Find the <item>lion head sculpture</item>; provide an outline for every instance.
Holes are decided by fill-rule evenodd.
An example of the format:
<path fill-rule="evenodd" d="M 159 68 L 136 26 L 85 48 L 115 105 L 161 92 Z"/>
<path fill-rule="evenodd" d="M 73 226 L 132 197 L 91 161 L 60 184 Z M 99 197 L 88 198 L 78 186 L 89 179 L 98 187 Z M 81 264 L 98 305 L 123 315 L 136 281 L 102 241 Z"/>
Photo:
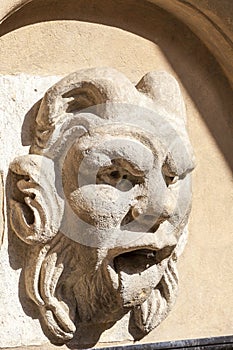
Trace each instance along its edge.
<path fill-rule="evenodd" d="M 127 315 L 130 329 L 134 329 L 135 338 L 146 334 L 161 323 L 173 306 L 177 293 L 178 277 L 176 267 L 177 258 L 183 250 L 187 236 L 187 223 L 191 205 L 191 189 L 190 174 L 194 167 L 193 155 L 186 129 L 185 110 L 179 86 L 175 79 L 165 72 L 154 72 L 146 74 L 135 87 L 124 75 L 111 68 L 99 68 L 82 70 L 69 75 L 49 89 L 41 101 L 35 117 L 35 131 L 29 154 L 15 159 L 10 168 L 17 180 L 10 204 L 10 219 L 13 230 L 29 247 L 24 270 L 26 292 L 39 308 L 45 325 L 56 342 L 66 343 L 83 327 L 106 329 Z"/>

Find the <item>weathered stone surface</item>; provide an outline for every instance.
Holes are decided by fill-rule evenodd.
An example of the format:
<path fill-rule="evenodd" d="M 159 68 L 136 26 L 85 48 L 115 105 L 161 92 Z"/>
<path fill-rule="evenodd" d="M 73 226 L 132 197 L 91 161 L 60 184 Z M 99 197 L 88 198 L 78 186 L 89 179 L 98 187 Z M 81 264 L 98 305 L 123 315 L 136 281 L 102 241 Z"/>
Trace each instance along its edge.
<path fill-rule="evenodd" d="M 0 248 L 3 240 L 4 228 L 5 221 L 4 220 L 4 193 L 3 176 L 1 172 L 0 175 Z"/>
<path fill-rule="evenodd" d="M 42 100 L 34 106 L 29 115 L 31 130 L 28 142 L 31 146 L 28 155 L 18 157 L 10 164 L 10 222 L 14 231 L 22 241 L 28 245 L 24 271 L 26 293 L 39 309 L 46 334 L 53 342 L 62 343 L 71 340 L 77 346 L 96 343 L 104 331 L 119 326 L 133 339 L 139 339 L 161 323 L 171 309 L 176 299 L 178 279 L 176 268 L 177 258 L 183 250 L 187 235 L 187 222 L 190 210 L 191 200 L 190 173 L 194 167 L 192 149 L 187 136 L 184 105 L 178 84 L 173 77 L 164 72 L 147 73 L 135 87 L 123 74 L 109 68 L 100 68 L 79 71 L 68 76 L 49 89 Z M 109 340 L 106 332 L 105 339 Z"/>
<path fill-rule="evenodd" d="M 1 317 L 0 326 L 0 347 L 11 347 L 27 345 L 39 345 L 47 342 L 47 339 L 42 331 L 38 320 L 33 318 L 33 309 L 34 311 L 34 318 L 36 314 L 33 305 L 27 300 L 23 283 L 20 277 L 26 251 L 26 245 L 22 245 L 19 240 L 15 240 L 14 235 L 10 230 L 4 233 L 4 238 L 0 253 L 0 313 Z M 35 77 L 22 74 L 18 76 L 0 76 L 0 118 L 1 122 L 0 135 L 1 142 L 0 155 L 0 170 L 3 175 L 3 179 L 5 186 L 5 191 L 7 195 L 9 191 L 8 174 L 9 164 L 17 156 L 27 153 L 31 135 L 29 123 L 25 122 L 27 119 L 26 115 L 30 109 L 43 95 L 46 89 L 59 79 L 59 77 Z"/>
<path fill-rule="evenodd" d="M 232 267 L 232 198 L 232 127 L 232 95 L 225 76 L 232 80 L 232 50 L 231 46 L 232 30 L 231 12 L 233 8 L 231 0 L 191 0 L 187 1 L 165 0 L 151 0 L 174 13 L 176 19 L 150 2 L 129 0 L 125 1 L 91 1 L 91 5 L 84 0 L 77 0 L 42 1 L 32 1 L 1 24 L 1 62 L 0 66 L 2 74 L 16 74 L 23 72 L 39 75 L 67 74 L 82 67 L 105 65 L 116 67 L 135 82 L 147 72 L 159 67 L 177 77 L 182 89 L 188 114 L 188 121 L 190 136 L 196 153 L 198 165 L 193 177 L 194 196 L 192 213 L 189 225 L 190 236 L 185 252 L 179 260 L 179 296 L 176 304 L 169 316 L 162 324 L 147 335 L 141 342 L 153 342 L 231 334 L 232 315 L 232 286 L 233 282 Z M 1 121 L 3 142 L 7 144 L 5 158 L 11 162 L 15 156 L 11 151 L 13 148 L 18 155 L 27 153 L 27 149 L 23 150 L 20 139 L 21 125 L 17 126 L 15 135 L 13 130 L 18 123 L 17 109 L 8 115 L 6 106 Z M 29 313 L 24 302 L 24 310 L 7 332 L 7 327 L 4 328 L 4 337 L 13 345 L 18 339 L 18 344 L 28 343 L 26 325 Z M 18 302 L 18 289 L 14 288 L 7 294 L 7 284 L 1 288 L 7 296 L 9 307 L 1 313 L 1 321 L 8 310 L 13 316 Z M 13 84 L 8 92 L 9 97 L 14 89 L 19 95 L 26 90 L 25 105 L 34 93 L 33 86 L 27 90 L 25 81 L 21 84 Z M 124 333 L 128 322 L 121 323 L 121 336 L 118 329 L 110 328 L 108 334 L 104 333 L 105 339 L 128 339 Z M 40 332 L 37 317 L 30 323 L 28 339 L 33 343 Z M 22 243 L 13 256 L 11 243 L 10 260 L 18 254 L 23 262 L 26 244 Z M 18 3 L 20 1 L 2 0 L 0 10 L 4 15 L 9 12 L 5 6 Z M 221 63 L 225 73 L 221 72 L 215 60 L 201 42 L 208 46 Z M 200 37 L 200 41 L 183 25 L 182 20 Z M 5 133 L 5 115 L 10 121 Z M 22 290 L 23 275 L 20 284 L 21 295 L 27 294 Z M 6 247 L 7 230 L 4 236 L 4 251 Z M 52 82 L 42 90 L 42 96 Z M 20 269 L 20 264 L 16 265 L 16 269 Z M 19 280 L 15 277 L 17 287 Z M 48 343 L 42 348 L 47 349 Z"/>

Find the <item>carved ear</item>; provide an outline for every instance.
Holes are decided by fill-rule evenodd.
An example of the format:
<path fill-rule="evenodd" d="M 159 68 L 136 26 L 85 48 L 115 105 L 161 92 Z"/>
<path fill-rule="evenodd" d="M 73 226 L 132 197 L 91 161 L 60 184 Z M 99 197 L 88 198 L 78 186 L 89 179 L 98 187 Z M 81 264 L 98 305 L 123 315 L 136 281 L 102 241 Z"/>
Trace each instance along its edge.
<path fill-rule="evenodd" d="M 153 71 L 155 72 L 150 72 L 143 76 L 143 77 L 136 86 L 137 89 L 149 97 L 155 102 L 157 106 L 162 107 L 169 114 L 171 114 L 186 121 L 185 105 L 182 96 L 179 85 L 175 78 L 166 72 L 162 71 Z"/>
<path fill-rule="evenodd" d="M 42 100 L 36 119 L 36 132 L 35 143 L 32 147 L 32 152 L 37 153 L 35 144 L 41 149 L 46 148 L 47 143 L 57 125 L 61 125 L 66 120 L 82 110 L 93 106 L 97 106 L 96 114 L 101 118 L 109 118 L 103 105 L 109 102 L 115 102 L 128 103 L 138 100 L 138 92 L 132 83 L 121 73 L 111 68 L 92 68 L 78 71 L 69 75 L 50 88 L 46 93 Z M 102 105 L 100 113 L 98 113 L 98 105 Z"/>
<path fill-rule="evenodd" d="M 63 201 L 59 196 L 55 187 L 55 174 L 53 161 L 45 157 L 37 155 L 29 155 L 16 158 L 10 166 L 12 172 L 21 178 L 17 183 L 17 186 L 20 192 L 14 196 L 15 198 L 10 200 L 10 220 L 13 229 L 19 237 L 28 244 L 46 243 L 56 235 L 59 229 L 63 214 L 64 206 Z"/>

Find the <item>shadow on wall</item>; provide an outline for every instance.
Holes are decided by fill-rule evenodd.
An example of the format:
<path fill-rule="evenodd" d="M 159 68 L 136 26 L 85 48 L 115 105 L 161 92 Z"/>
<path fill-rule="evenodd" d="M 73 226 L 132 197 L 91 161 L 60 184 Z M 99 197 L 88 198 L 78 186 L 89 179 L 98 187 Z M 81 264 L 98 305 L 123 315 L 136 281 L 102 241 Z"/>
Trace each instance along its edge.
<path fill-rule="evenodd" d="M 34 0 L 6 20 L 0 27 L 0 36 L 21 27 L 40 22 L 58 20 L 77 20 L 85 22 L 96 23 L 117 27 L 145 38 L 159 46 L 183 84 L 199 111 L 204 121 L 231 169 L 233 169 L 233 159 L 232 155 L 233 143 L 233 122 L 231 116 L 231 112 L 233 108 L 233 95 L 231 87 L 224 75 L 218 63 L 201 41 L 182 23 L 165 11 L 146 1 L 127 0 L 93 0 L 89 1 L 83 0 Z"/>
<path fill-rule="evenodd" d="M 197 37 L 183 24 L 167 12 L 145 1 L 129 0 L 45 0 L 35 0 L 8 18 L 0 27 L 0 35 L 2 36 L 21 27 L 40 22 L 59 20 L 76 20 L 93 23 L 98 23 L 119 28 L 138 35 L 147 39 L 160 47 L 197 107 L 204 121 L 231 169 L 233 169 L 233 159 L 232 155 L 233 143 L 233 124 L 231 116 L 233 104 L 232 90 L 220 67 L 215 59 Z M 13 269 L 21 268 L 27 248 L 10 229 L 9 234 L 9 248 L 10 264 Z M 23 275 L 21 275 L 19 287 L 19 298 L 26 314 L 33 318 L 40 317 L 33 303 L 27 298 L 23 281 Z M 7 192 L 11 186 L 8 178 L 6 188 Z"/>

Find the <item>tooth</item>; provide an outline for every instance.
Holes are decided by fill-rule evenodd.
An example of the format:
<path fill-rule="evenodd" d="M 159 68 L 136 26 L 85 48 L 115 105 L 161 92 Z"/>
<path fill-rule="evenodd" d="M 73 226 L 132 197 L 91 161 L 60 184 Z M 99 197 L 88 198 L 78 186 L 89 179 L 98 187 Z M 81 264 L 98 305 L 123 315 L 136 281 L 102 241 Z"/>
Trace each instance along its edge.
<path fill-rule="evenodd" d="M 117 272 L 115 271 L 114 270 L 111 266 L 108 266 L 107 268 L 111 279 L 112 281 L 113 287 L 116 291 L 119 287 L 119 277 Z"/>
<path fill-rule="evenodd" d="M 142 321 L 144 326 L 146 323 L 146 321 L 148 317 L 148 303 L 146 300 L 141 306 L 142 316 L 143 320 Z"/>

